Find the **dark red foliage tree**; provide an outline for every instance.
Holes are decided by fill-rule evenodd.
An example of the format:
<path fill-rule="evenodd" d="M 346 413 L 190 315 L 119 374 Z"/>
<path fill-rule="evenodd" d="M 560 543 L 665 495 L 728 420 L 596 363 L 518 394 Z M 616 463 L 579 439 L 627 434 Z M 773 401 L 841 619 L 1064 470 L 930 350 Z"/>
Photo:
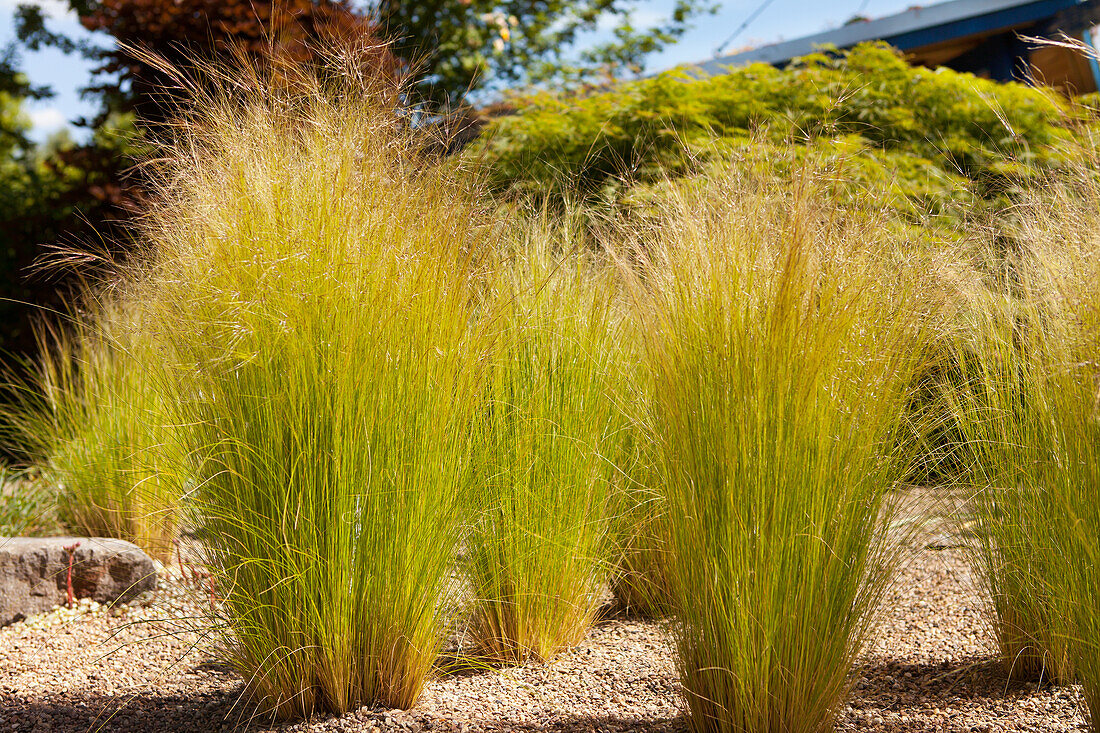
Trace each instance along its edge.
<path fill-rule="evenodd" d="M 172 116 L 181 90 L 145 53 L 184 69 L 196 62 L 245 57 L 257 60 L 272 55 L 309 63 L 334 44 L 370 48 L 374 22 L 342 0 L 68 0 L 84 27 L 107 36 L 110 44 L 79 42 L 50 31 L 38 4 L 21 5 L 16 14 L 16 34 L 30 51 L 49 45 L 96 60 L 96 83 L 84 91 L 96 95 L 102 104 L 96 118 L 79 122 L 96 130 L 90 143 L 52 151 L 41 174 L 30 178 L 24 204 L 0 211 L 0 260 L 0 351 L 27 353 L 32 346 L 29 321 L 41 313 L 66 308 L 62 304 L 77 282 L 96 273 L 86 260 L 78 272 L 65 269 L 45 270 L 34 265 L 60 247 L 88 247 L 116 258 L 125 256 L 130 243 L 129 221 L 142 210 L 143 188 L 142 168 L 134 166 L 141 151 Z M 379 50 L 367 60 L 385 74 L 392 68 L 387 52 Z M 46 90 L 33 90 L 40 97 Z"/>
<path fill-rule="evenodd" d="M 137 112 L 141 123 L 155 124 L 170 114 L 173 81 L 134 53 L 135 48 L 154 54 L 170 64 L 185 67 L 196 58 L 210 60 L 241 54 L 258 58 L 272 54 L 309 63 L 331 43 L 363 42 L 375 35 L 376 27 L 368 16 L 352 8 L 348 0 L 280 0 L 273 2 L 250 0 L 69 0 L 69 4 L 87 30 L 104 33 L 113 42 L 107 49 L 90 43 L 79 43 L 49 31 L 40 7 L 31 4 L 19 6 L 16 21 L 17 34 L 29 49 L 52 45 L 68 51 L 78 51 L 100 63 L 94 72 L 101 81 L 85 90 L 103 100 L 99 122 L 112 112 Z M 386 54 L 379 52 L 378 63 L 383 63 Z"/>
<path fill-rule="evenodd" d="M 112 81 L 92 87 L 89 91 L 99 94 L 111 111 L 134 111 L 145 125 L 157 125 L 169 112 L 173 83 L 163 73 L 136 58 L 130 50 L 137 48 L 154 53 L 172 65 L 185 66 L 195 58 L 209 59 L 235 54 L 259 57 L 272 54 L 308 63 L 329 44 L 362 41 L 374 33 L 370 19 L 352 9 L 347 0 L 282 0 L 276 4 L 245 0 L 103 0 L 90 6 L 88 14 L 81 14 L 81 22 L 88 30 L 105 32 L 117 42 L 115 48 L 99 53 L 102 64 L 96 72 L 112 77 Z"/>

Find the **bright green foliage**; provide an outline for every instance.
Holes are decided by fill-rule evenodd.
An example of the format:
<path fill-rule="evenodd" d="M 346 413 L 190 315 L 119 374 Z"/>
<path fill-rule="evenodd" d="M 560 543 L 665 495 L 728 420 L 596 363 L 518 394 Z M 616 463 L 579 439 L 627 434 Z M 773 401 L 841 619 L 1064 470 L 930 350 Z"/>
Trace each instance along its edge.
<path fill-rule="evenodd" d="M 647 280 L 649 362 L 654 373 L 655 436 L 664 453 L 672 588 L 681 679 L 693 731 L 830 731 L 849 683 L 849 672 L 865 643 L 892 567 L 894 537 L 885 532 L 894 505 L 887 500 L 907 461 L 897 437 L 906 429 L 903 409 L 928 335 L 914 282 L 890 257 L 895 247 L 873 226 L 844 223 L 833 207 L 799 186 L 756 194 L 708 180 L 694 199 L 683 199 L 646 247 L 652 258 Z"/>
<path fill-rule="evenodd" d="M 491 323 L 498 325 L 479 433 L 482 442 L 475 479 L 478 520 L 467 542 L 474 605 L 472 634 L 481 654 L 492 660 L 511 663 L 548 658 L 580 641 L 596 618 L 608 573 L 614 529 L 615 453 L 623 438 L 621 412 L 616 408 L 613 379 L 620 356 L 612 306 L 617 291 L 613 266 L 588 256 L 568 227 L 530 224 L 525 240 L 505 255 L 493 293 Z"/>
<path fill-rule="evenodd" d="M 57 519 L 71 531 L 82 535 L 116 537 L 136 543 L 155 557 L 168 559 L 176 533 L 181 490 L 174 461 L 181 459 L 168 424 L 166 408 L 150 371 L 150 354 L 122 309 L 106 304 L 92 317 L 77 317 L 60 329 L 41 333 L 39 359 L 29 378 L 13 386 L 1 411 L 8 440 L 26 453 L 41 482 L 56 490 Z"/>
<path fill-rule="evenodd" d="M 0 91 L 0 159 L 6 166 L 10 164 L 10 158 L 19 145 L 21 138 L 30 128 L 30 122 L 22 108 L 21 100 L 4 91 Z"/>
<path fill-rule="evenodd" d="M 611 196 L 621 189 L 620 178 L 646 185 L 706 168 L 733 152 L 772 164 L 776 158 L 845 165 L 841 180 L 856 201 L 867 191 L 877 200 L 886 197 L 905 214 L 947 211 L 960 216 L 971 201 L 988 199 L 1060 160 L 1059 146 L 1072 136 L 1063 125 L 1068 106 L 1050 92 L 1018 84 L 1001 84 L 945 69 L 911 68 L 896 51 L 881 45 L 865 44 L 835 56 L 814 53 L 781 70 L 761 63 L 731 70 L 728 74 L 696 79 L 684 68 L 586 96 L 539 95 L 514 101 L 519 113 L 496 120 L 471 156 L 485 161 L 491 179 L 499 189 L 537 194 L 576 187 L 590 195 Z"/>
<path fill-rule="evenodd" d="M 175 147 L 166 150 L 160 202 L 148 221 L 147 236 L 155 245 L 129 294 L 147 310 L 154 338 L 162 347 L 179 417 L 200 470 L 192 494 L 221 601 L 216 609 L 229 637 L 230 660 L 245 678 L 254 701 L 279 716 L 307 716 L 314 711 L 346 712 L 364 704 L 411 707 L 434 663 L 456 600 L 453 564 L 466 502 L 470 423 L 479 400 L 481 352 L 468 333 L 478 298 L 479 217 L 462 190 L 415 157 L 373 87 L 341 66 L 338 82 L 318 82 L 313 69 L 278 68 L 278 86 L 265 81 L 270 70 L 213 71 L 209 80 L 230 79 L 224 96 L 200 97 Z"/>

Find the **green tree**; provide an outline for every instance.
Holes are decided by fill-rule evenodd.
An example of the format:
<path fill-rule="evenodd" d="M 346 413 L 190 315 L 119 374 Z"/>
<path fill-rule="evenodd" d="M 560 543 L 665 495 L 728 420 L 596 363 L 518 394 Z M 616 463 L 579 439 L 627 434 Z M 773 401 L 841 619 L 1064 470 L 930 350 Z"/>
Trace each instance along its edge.
<path fill-rule="evenodd" d="M 642 4 L 636 0 L 424 0 L 378 0 L 372 8 L 383 36 L 391 45 L 391 50 L 405 65 L 421 98 L 437 105 L 455 106 L 467 99 L 469 93 L 485 87 L 500 87 L 523 81 L 563 81 L 640 72 L 647 56 L 681 37 L 697 14 L 711 12 L 717 7 L 705 0 L 677 0 L 664 21 L 647 28 L 636 27 L 632 17 Z M 577 43 L 599 28 L 605 28 L 612 23 L 611 39 L 580 50 Z"/>
<path fill-rule="evenodd" d="M 0 161 L 7 161 L 16 149 L 27 146 L 25 134 L 29 129 L 29 122 L 22 109 L 23 100 L 30 98 L 41 98 L 49 95 L 49 90 L 32 86 L 25 75 L 18 70 L 19 59 L 17 46 L 10 44 L 0 50 Z"/>
<path fill-rule="evenodd" d="M 90 241 L 123 242 L 128 194 L 121 182 L 122 172 L 142 138 L 129 115 L 112 115 L 96 130 L 89 144 L 76 146 L 64 130 L 38 146 L 28 138 L 31 123 L 24 110 L 25 100 L 47 96 L 47 90 L 32 87 L 18 68 L 18 56 L 10 49 L 0 55 L 0 355 L 29 352 L 34 346 L 32 322 L 41 315 L 60 308 L 71 282 L 61 271 L 50 272 L 38 267 L 56 246 Z"/>
<path fill-rule="evenodd" d="M 18 58 L 10 46 L 0 59 L 0 275 L 0 352 L 24 345 L 29 338 L 29 317 L 31 309 L 22 304 L 35 300 L 32 286 L 27 277 L 27 269 L 36 255 L 25 245 L 36 203 L 40 198 L 40 174 L 44 172 L 35 147 L 27 137 L 31 125 L 24 109 L 25 99 L 36 95 L 17 68 Z"/>

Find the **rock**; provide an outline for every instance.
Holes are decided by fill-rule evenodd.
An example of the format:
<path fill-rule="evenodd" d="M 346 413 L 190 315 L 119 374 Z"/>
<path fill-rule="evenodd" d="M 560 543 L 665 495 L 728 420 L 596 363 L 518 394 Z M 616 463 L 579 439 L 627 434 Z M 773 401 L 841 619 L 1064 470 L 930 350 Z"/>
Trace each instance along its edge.
<path fill-rule="evenodd" d="M 38 538 L 0 537 L 0 627 L 31 615 L 47 611 L 67 602 L 67 572 L 69 565 L 69 555 L 65 548 L 80 543 L 72 553 L 72 584 L 75 599 L 90 598 L 102 604 L 126 602 L 156 587 L 156 572 L 151 558 L 135 545 L 122 540 L 105 538 L 57 537 Z"/>

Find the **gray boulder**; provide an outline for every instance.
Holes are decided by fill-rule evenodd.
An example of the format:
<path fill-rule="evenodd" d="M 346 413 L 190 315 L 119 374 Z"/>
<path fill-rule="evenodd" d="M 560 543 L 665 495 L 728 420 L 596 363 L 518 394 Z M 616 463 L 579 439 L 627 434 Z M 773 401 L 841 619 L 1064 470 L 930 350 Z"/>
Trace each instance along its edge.
<path fill-rule="evenodd" d="M 72 556 L 72 585 L 75 599 L 90 598 L 105 604 L 128 601 L 156 586 L 156 573 L 152 559 L 134 544 L 119 539 L 72 537 L 0 537 L 0 626 L 6 625 L 30 615 L 47 611 L 58 605 L 65 605 L 67 598 L 67 572 L 69 565 L 69 554 L 65 548 L 79 543 Z"/>

